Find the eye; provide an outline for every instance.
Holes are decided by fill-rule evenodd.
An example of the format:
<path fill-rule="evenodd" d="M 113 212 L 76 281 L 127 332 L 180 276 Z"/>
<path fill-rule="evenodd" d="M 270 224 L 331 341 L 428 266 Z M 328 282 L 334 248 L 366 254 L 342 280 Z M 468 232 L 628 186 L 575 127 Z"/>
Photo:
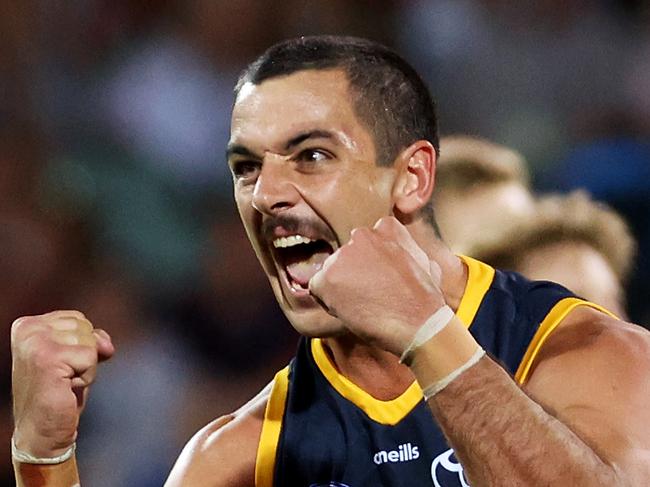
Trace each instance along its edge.
<path fill-rule="evenodd" d="M 262 163 L 254 161 L 242 160 L 241 161 L 237 161 L 232 164 L 232 172 L 235 178 L 235 179 L 244 181 L 244 182 L 253 180 L 257 177 Z"/>
<path fill-rule="evenodd" d="M 326 161 L 332 159 L 333 156 L 328 152 L 321 149 L 305 149 L 298 154 L 295 159 L 299 162 L 306 163 L 316 163 Z"/>

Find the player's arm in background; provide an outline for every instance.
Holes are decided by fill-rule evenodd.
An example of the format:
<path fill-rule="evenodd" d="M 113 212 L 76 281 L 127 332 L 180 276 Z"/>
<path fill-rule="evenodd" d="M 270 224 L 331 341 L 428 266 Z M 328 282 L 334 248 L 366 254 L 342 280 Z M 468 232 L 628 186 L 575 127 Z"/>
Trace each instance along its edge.
<path fill-rule="evenodd" d="M 510 376 L 492 360 L 484 358 L 428 401 L 429 405 L 454 449 L 472 486 L 527 486 L 564 485 L 591 487 L 606 486 L 646 486 L 650 476 L 650 336 L 645 330 L 626 324 L 583 305 L 575 309 L 545 343 L 524 391 L 517 387 Z M 416 372 L 420 379 L 425 372 Z M 434 352 L 425 348 L 423 354 Z"/>

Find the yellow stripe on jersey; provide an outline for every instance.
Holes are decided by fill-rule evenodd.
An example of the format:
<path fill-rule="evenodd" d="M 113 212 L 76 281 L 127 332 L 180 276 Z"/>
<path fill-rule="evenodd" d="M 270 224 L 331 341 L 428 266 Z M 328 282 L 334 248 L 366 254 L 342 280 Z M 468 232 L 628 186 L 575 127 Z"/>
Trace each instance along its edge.
<path fill-rule="evenodd" d="M 260 440 L 257 453 L 255 469 L 255 487 L 273 487 L 277 449 L 280 437 L 288 390 L 288 385 L 289 365 L 275 374 L 273 386 L 266 407 Z"/>
<path fill-rule="evenodd" d="M 542 347 L 550 335 L 558 326 L 565 317 L 574 309 L 579 306 L 587 306 L 595 309 L 616 318 L 616 316 L 599 305 L 589 302 L 579 298 L 569 297 L 558 301 L 545 317 L 531 341 L 517 370 L 515 375 L 515 379 L 519 384 L 523 384 L 527 381 L 532 366 Z"/>
<path fill-rule="evenodd" d="M 419 385 L 414 381 L 401 395 L 394 399 L 386 401 L 377 399 L 352 382 L 338 371 L 325 350 L 321 339 L 311 339 L 311 347 L 313 356 L 318 367 L 328 381 L 337 392 L 357 406 L 376 422 L 386 425 L 394 425 L 401 421 L 423 398 Z"/>
<path fill-rule="evenodd" d="M 465 290 L 458 308 L 455 313 L 461 321 L 469 328 L 473 321 L 483 300 L 493 281 L 495 274 L 495 269 L 484 263 L 470 257 L 459 255 L 458 257 L 468 266 L 468 278 Z"/>

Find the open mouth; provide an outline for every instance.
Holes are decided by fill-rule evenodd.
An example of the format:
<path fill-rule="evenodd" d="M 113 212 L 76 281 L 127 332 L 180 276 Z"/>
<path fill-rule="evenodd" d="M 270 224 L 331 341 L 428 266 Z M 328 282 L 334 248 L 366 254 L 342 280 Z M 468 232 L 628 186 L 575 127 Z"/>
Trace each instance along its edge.
<path fill-rule="evenodd" d="M 302 294 L 308 291 L 308 285 L 309 281 L 322 267 L 324 262 L 334 251 L 332 245 L 324 239 L 314 239 L 301 235 L 293 235 L 289 236 L 277 238 L 272 241 L 276 258 L 283 268 L 290 288 L 295 292 Z"/>

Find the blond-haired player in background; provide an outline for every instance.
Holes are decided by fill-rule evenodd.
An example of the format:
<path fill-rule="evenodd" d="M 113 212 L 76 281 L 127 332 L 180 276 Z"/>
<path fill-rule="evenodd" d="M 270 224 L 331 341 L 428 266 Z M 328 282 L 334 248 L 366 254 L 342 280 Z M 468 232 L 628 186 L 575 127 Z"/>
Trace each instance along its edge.
<path fill-rule="evenodd" d="M 530 215 L 534 207 L 534 197 L 530 191 L 528 168 L 523 155 L 511 148 L 479 137 L 458 134 L 441 137 L 441 153 L 437 167 L 437 185 L 433 197 L 436 219 L 445 242 L 457 253 L 471 255 L 471 250 L 486 239 L 490 239 L 494 233 L 508 230 L 509 226 L 523 217 Z"/>
<path fill-rule="evenodd" d="M 533 214 L 516 222 L 508 231 L 494 233 L 494 237 L 487 243 L 475 245 L 471 251 L 473 256 L 499 268 L 517 271 L 534 280 L 548 280 L 560 283 L 584 298 L 601 304 L 623 318 L 627 316 L 625 309 L 625 294 L 624 287 L 633 263 L 636 245 L 625 221 L 612 209 L 591 199 L 587 193 L 579 191 L 566 195 L 543 196 L 537 201 Z"/>

